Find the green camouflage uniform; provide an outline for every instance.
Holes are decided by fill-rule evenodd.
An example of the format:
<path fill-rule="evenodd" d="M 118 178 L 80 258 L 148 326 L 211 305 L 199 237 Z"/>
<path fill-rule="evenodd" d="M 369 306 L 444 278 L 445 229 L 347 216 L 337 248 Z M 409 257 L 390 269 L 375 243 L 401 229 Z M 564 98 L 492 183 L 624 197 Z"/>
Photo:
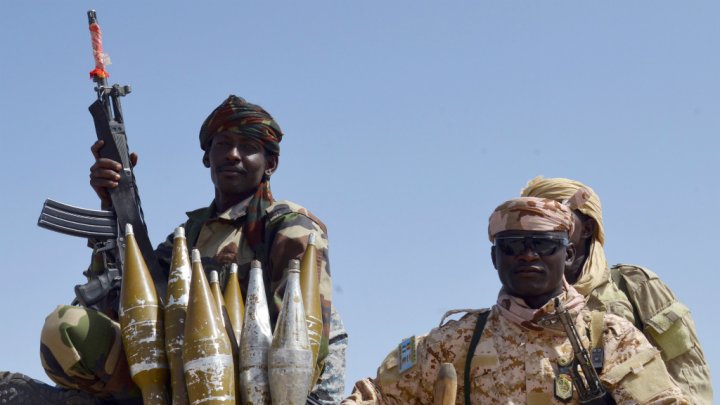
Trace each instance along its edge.
<path fill-rule="evenodd" d="M 318 262 L 323 323 L 323 338 L 318 364 L 324 369 L 312 393 L 323 404 L 337 403 L 344 393 L 345 355 L 347 336 L 339 316 L 331 305 L 331 282 L 329 265 L 327 232 L 322 222 L 301 206 L 287 201 L 275 201 L 266 209 L 264 253 L 259 252 L 258 257 L 262 263 L 272 323 L 276 321 L 282 299 L 286 277 L 285 269 L 290 259 L 300 258 L 305 250 L 310 233 L 317 234 Z M 127 367 L 122 349 L 118 322 L 96 311 L 80 307 L 60 306 L 46 319 L 41 340 L 41 353 L 44 367 L 52 380 L 64 387 L 84 390 L 99 395 L 124 393 L 134 389 L 128 372 L 119 377 L 117 371 Z M 256 257 L 243 236 L 242 227 L 246 214 L 246 201 L 214 216 L 214 206 L 189 212 L 185 226 L 189 245 L 200 250 L 205 271 L 218 270 L 221 285 L 225 285 L 231 263 L 238 263 L 238 274 L 242 290 L 245 295 L 249 274 L 249 263 Z M 156 249 L 159 262 L 166 270 L 169 266 L 172 253 L 172 235 Z"/>

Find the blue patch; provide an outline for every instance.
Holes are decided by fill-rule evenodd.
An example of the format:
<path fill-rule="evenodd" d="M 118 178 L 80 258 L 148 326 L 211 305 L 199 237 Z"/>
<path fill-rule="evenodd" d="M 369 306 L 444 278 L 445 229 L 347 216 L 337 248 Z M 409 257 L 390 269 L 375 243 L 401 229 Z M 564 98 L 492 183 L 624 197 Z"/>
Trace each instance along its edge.
<path fill-rule="evenodd" d="M 401 374 L 408 370 L 412 368 L 416 363 L 416 343 L 415 336 L 411 336 L 400 343 L 398 348 L 399 360 L 399 370 Z"/>

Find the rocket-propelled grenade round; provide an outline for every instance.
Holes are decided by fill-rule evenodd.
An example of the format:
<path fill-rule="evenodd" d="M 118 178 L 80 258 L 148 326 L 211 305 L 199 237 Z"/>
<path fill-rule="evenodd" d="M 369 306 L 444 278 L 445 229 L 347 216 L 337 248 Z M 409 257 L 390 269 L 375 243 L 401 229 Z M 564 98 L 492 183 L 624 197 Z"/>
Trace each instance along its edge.
<path fill-rule="evenodd" d="M 242 404 L 263 405 L 270 405 L 271 403 L 267 372 L 268 358 L 268 352 L 272 337 L 268 307 L 264 285 L 262 269 L 259 261 L 252 260 L 247 290 L 247 296 L 242 334 L 242 338 L 240 342 L 240 388 L 242 399 Z"/>
<path fill-rule="evenodd" d="M 165 327 L 165 345 L 170 368 L 173 405 L 189 405 L 185 382 L 182 355 L 186 314 L 189 297 L 191 269 L 184 228 L 179 226 L 174 232 L 173 250 L 167 290 L 164 321 Z"/>
<path fill-rule="evenodd" d="M 300 286 L 300 262 L 294 259 L 289 262 L 285 291 L 268 358 L 268 371 L 271 394 L 274 404 L 305 405 L 311 386 L 311 380 L 314 370 L 305 314 Z"/>
<path fill-rule="evenodd" d="M 238 267 L 236 263 L 232 263 L 231 265 L 223 299 L 224 299 L 226 320 L 226 330 L 231 337 L 231 343 L 233 350 L 233 358 L 235 366 L 236 390 L 236 399 L 241 399 L 239 374 L 240 370 L 239 356 L 239 344 L 242 331 L 242 324 L 244 313 L 244 304 L 238 278 Z"/>
<path fill-rule="evenodd" d="M 235 399 L 234 374 L 232 352 L 229 339 L 221 320 L 221 316 L 216 304 L 205 274 L 201 261 L 200 252 L 196 249 L 192 249 L 192 274 L 184 337 L 183 358 L 186 382 L 189 400 L 191 405 L 202 404 L 220 404 L 235 405 Z"/>
<path fill-rule="evenodd" d="M 213 300 L 219 312 L 221 321 L 223 326 L 225 326 L 225 318 L 223 315 L 224 301 L 219 282 L 219 278 L 218 274 L 216 270 L 211 270 L 209 277 L 209 284 L 211 291 L 213 295 Z"/>
<path fill-rule="evenodd" d="M 243 318 L 245 310 L 244 303 L 237 273 L 238 267 L 236 263 L 232 263 L 230 269 L 228 280 L 225 289 L 224 299 L 225 305 L 232 328 L 235 334 L 236 342 L 239 347 L 243 324 Z"/>
<path fill-rule="evenodd" d="M 121 327 L 121 336 L 130 369 L 130 373 L 133 381 L 142 391 L 144 404 L 157 405 L 164 405 L 168 403 L 165 383 L 168 376 L 168 367 L 165 352 L 164 331 L 162 323 L 162 314 L 154 285 L 147 266 L 143 258 L 133 233 L 132 225 L 127 223 L 125 239 L 126 244 L 124 265 L 121 289 L 119 318 Z"/>
<path fill-rule="evenodd" d="M 311 233 L 308 238 L 308 244 L 300 265 L 300 284 L 301 288 L 309 339 L 313 357 L 312 360 L 313 368 L 316 363 L 321 342 L 323 325 L 322 320 L 322 313 L 319 289 L 319 269 L 317 265 L 317 260 L 316 233 Z"/>
<path fill-rule="evenodd" d="M 456 403 L 457 387 L 457 373 L 452 363 L 441 363 L 438 373 L 438 376 L 434 385 L 434 405 L 453 405 Z"/>

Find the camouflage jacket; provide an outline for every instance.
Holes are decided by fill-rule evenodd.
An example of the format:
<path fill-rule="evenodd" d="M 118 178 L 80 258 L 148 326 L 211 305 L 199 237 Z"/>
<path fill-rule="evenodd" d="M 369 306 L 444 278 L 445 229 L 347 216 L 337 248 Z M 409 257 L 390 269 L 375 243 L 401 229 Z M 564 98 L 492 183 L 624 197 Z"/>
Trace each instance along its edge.
<path fill-rule="evenodd" d="M 609 312 L 629 320 L 642 330 L 650 342 L 661 351 L 662 357 L 672 378 L 694 405 L 712 405 L 713 397 L 709 368 L 696 333 L 696 328 L 689 309 L 681 303 L 667 285 L 653 272 L 643 267 L 626 264 L 617 264 L 602 275 L 603 280 L 596 285 L 586 298 L 588 309 Z"/>
<path fill-rule="evenodd" d="M 554 396 L 555 380 L 558 375 L 558 362 L 572 357 L 572 349 L 564 332 L 549 328 L 539 331 L 530 330 L 517 325 L 501 315 L 498 306 L 493 306 L 471 362 L 471 400 L 473 404 L 564 404 Z M 463 404 L 464 368 L 469 345 L 478 317 L 478 312 L 467 315 L 457 321 L 451 321 L 432 330 L 428 335 L 416 338 L 416 363 L 404 372 L 400 371 L 399 349 L 392 351 L 379 367 L 376 379 L 365 379 L 358 382 L 351 396 L 342 402 L 343 405 L 398 404 L 433 404 L 433 387 L 441 363 L 447 362 L 453 364 L 458 374 L 458 391 L 455 404 Z M 600 379 L 618 404 L 687 404 L 679 388 L 672 382 L 657 351 L 632 324 L 616 316 L 608 314 L 601 317 L 603 330 L 601 341 L 606 356 Z M 581 309 L 576 318 L 577 331 L 584 331 L 590 326 L 591 314 L 587 309 Z M 588 347 L 589 339 L 581 332 L 584 346 Z M 577 394 L 573 393 L 572 403 L 577 403 Z"/>
<path fill-rule="evenodd" d="M 308 236 L 312 233 L 316 233 L 316 246 L 318 250 L 318 268 L 320 272 L 320 282 L 319 289 L 321 298 L 323 333 L 318 361 L 319 368 L 326 366 L 331 325 L 333 322 L 342 326 L 337 315 L 332 313 L 331 300 L 332 286 L 329 263 L 327 230 L 324 224 L 308 210 L 297 204 L 287 201 L 276 201 L 266 210 L 264 252 L 258 259 L 262 262 L 265 287 L 272 325 L 275 324 L 282 302 L 287 275 L 285 271 L 290 260 L 301 258 L 307 246 Z M 242 202 L 219 214 L 215 213 L 214 203 L 208 207 L 188 212 L 188 221 L 184 224 L 189 247 L 198 249 L 201 253 L 204 270 L 208 273 L 214 269 L 218 272 L 220 284 L 224 290 L 231 263 L 237 263 L 242 295 L 246 296 L 249 277 L 250 262 L 257 256 L 250 248 L 242 232 L 242 227 L 246 213 L 246 202 Z M 344 345 L 340 354 L 343 358 L 339 360 L 335 358 L 339 353 L 331 353 L 331 361 L 336 362 L 341 361 L 342 367 L 330 363 L 330 368 L 339 375 L 327 376 L 327 366 L 321 377 L 321 383 L 341 386 L 338 395 L 342 394 L 344 375 Z M 172 254 L 173 233 L 155 251 L 162 268 L 169 268 Z M 334 332 L 346 336 L 344 330 Z M 339 343 L 346 344 L 346 339 Z"/>

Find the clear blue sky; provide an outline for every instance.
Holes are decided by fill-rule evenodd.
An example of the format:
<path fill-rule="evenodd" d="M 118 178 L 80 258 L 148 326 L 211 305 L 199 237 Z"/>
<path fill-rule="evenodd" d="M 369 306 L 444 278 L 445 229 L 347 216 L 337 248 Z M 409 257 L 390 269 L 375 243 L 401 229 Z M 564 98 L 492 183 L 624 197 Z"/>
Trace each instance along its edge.
<path fill-rule="evenodd" d="M 158 243 L 186 218 L 183 212 L 209 204 L 213 191 L 208 171 L 202 166 L 197 134 L 204 117 L 231 92 L 263 106 L 275 116 L 285 132 L 279 169 L 272 182 L 275 197 L 303 203 L 329 226 L 335 303 L 350 334 L 346 390 L 360 377 L 373 375 L 381 360 L 402 338 L 430 330 L 447 309 L 492 306 L 500 285 L 490 260 L 486 228 L 491 209 L 515 195 L 535 175 L 574 177 L 594 187 L 604 202 L 608 261 L 641 264 L 654 269 L 692 310 L 718 388 L 720 360 L 717 311 L 710 299 L 718 292 L 718 227 L 718 159 L 720 120 L 720 4 L 708 1 L 494 1 L 421 2 L 399 1 L 234 2 L 110 2 L 4 1 L 0 7 L 0 182 L 2 189 L 0 314 L 5 323 L 0 338 L 0 369 L 20 371 L 46 380 L 37 354 L 42 320 L 57 304 L 68 303 L 90 257 L 84 241 L 37 228 L 36 222 L 43 200 L 48 197 L 79 206 L 97 208 L 99 204 L 88 184 L 94 130 L 87 109 L 94 96 L 88 73 L 93 67 L 85 11 L 95 7 L 103 30 L 112 81 L 134 86 L 124 103 L 130 147 L 141 156 L 136 171 L 152 241 Z"/>

